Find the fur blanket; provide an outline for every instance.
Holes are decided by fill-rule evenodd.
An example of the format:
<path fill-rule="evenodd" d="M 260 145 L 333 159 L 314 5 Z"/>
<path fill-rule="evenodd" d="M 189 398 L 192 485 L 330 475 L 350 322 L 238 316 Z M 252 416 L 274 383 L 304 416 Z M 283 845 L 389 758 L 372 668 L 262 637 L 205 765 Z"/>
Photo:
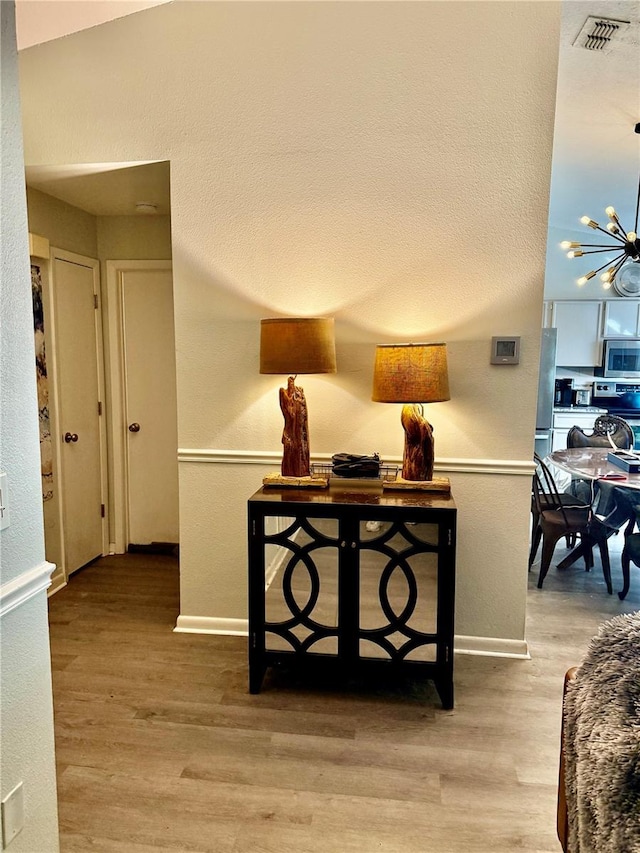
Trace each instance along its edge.
<path fill-rule="evenodd" d="M 565 783 L 569 822 L 569 853 L 640 853 L 640 611 L 633 614 L 618 616 L 602 625 L 578 671 L 576 680 L 569 684 L 565 698 Z"/>

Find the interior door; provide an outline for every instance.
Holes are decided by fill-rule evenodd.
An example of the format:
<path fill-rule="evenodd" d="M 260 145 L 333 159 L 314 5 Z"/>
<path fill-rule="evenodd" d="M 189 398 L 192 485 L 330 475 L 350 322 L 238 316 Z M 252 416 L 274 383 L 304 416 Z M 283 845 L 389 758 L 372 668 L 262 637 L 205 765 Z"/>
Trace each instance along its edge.
<path fill-rule="evenodd" d="M 121 274 L 121 290 L 124 350 L 125 410 L 127 443 L 128 544 L 173 543 L 179 542 L 177 440 L 177 417 L 173 286 L 171 269 L 126 269 Z"/>
<path fill-rule="evenodd" d="M 103 455 L 101 421 L 101 354 L 97 304 L 97 261 L 86 265 L 53 255 L 54 283 L 53 288 L 55 343 L 55 370 L 57 381 L 60 445 L 62 508 L 65 568 L 67 575 L 104 553 Z"/>

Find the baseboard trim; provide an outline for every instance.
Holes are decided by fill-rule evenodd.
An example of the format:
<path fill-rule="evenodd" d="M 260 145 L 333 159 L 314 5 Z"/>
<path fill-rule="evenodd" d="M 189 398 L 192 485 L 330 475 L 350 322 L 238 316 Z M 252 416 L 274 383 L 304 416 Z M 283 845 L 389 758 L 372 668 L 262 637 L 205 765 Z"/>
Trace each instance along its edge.
<path fill-rule="evenodd" d="M 8 613 L 20 606 L 40 592 L 45 590 L 51 585 L 51 575 L 56 568 L 55 564 L 44 561 L 43 562 L 8 582 L 0 586 L 0 617 L 4 617 Z"/>
<path fill-rule="evenodd" d="M 522 659 L 530 659 L 526 641 L 470 636 L 454 636 L 454 652 L 460 654 L 470 654 L 482 656 L 503 657 Z M 174 632 L 240 636 L 248 637 L 248 619 L 239 619 L 211 617 L 179 616 Z"/>
<path fill-rule="evenodd" d="M 266 465 L 279 468 L 283 453 L 274 451 L 229 450 L 201 448 L 178 448 L 178 462 L 186 463 L 231 464 L 254 465 Z M 533 461 L 488 459 L 442 458 L 435 461 L 434 470 L 445 473 L 471 473 L 505 475 L 532 476 L 534 470 Z M 331 454 L 313 454 L 312 462 L 326 463 L 331 461 Z M 403 460 L 399 457 L 385 457 L 385 463 L 393 465 L 401 465 Z"/>
<path fill-rule="evenodd" d="M 454 639 L 454 653 L 519 659 L 530 659 L 527 641 L 523 640 L 515 640 L 502 638 L 456 635 Z"/>
<path fill-rule="evenodd" d="M 62 572 L 56 576 L 52 576 L 51 583 L 49 587 L 47 592 L 47 596 L 50 597 L 62 589 L 67 585 L 67 581 Z"/>
<path fill-rule="evenodd" d="M 185 633 L 211 634 L 233 636 L 248 636 L 248 619 L 243 619 L 189 616 L 179 616 L 173 632 Z"/>

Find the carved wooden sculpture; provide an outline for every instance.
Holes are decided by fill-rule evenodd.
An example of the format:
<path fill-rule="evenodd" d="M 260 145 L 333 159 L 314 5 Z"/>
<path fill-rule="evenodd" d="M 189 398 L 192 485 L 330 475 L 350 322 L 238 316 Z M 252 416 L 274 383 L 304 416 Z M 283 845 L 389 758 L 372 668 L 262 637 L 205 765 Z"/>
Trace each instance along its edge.
<path fill-rule="evenodd" d="M 401 421 L 405 434 L 402 475 L 403 479 L 413 481 L 429 481 L 433 479 L 434 457 L 434 449 L 433 428 L 424 417 L 422 405 L 404 405 L 402 410 Z"/>
<path fill-rule="evenodd" d="M 280 387 L 280 404 L 284 419 L 284 426 L 282 438 L 283 450 L 283 457 L 281 467 L 282 476 L 297 477 L 303 477 L 310 476 L 310 458 L 307 408 L 305 396 L 302 387 L 295 385 L 295 377 L 289 376 L 286 390 Z"/>

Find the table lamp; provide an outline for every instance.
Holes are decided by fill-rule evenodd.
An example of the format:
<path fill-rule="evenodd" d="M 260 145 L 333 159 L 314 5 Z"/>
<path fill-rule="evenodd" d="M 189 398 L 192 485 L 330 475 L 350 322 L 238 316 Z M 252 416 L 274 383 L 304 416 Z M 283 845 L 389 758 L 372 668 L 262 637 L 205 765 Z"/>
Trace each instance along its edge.
<path fill-rule="evenodd" d="M 303 389 L 294 383 L 298 374 L 336 373 L 336 362 L 333 318 L 271 318 L 261 320 L 260 356 L 260 374 L 289 374 L 286 388 L 281 388 L 279 393 L 280 405 L 284 418 L 284 428 L 282 437 L 283 449 L 281 472 L 276 484 L 283 485 L 288 477 L 296 480 L 295 485 L 305 485 L 298 482 L 300 478 L 319 479 L 310 477 L 310 458 L 307 407 Z M 324 486 L 329 482 L 325 477 Z M 265 483 L 273 478 L 266 478 Z"/>
<path fill-rule="evenodd" d="M 446 343 L 406 343 L 399 344 L 380 345 L 376 346 L 372 400 L 379 402 L 404 403 L 401 416 L 401 422 L 405 432 L 402 474 L 402 479 L 389 484 L 385 482 L 384 487 L 422 488 L 436 490 L 449 490 L 448 478 L 433 479 L 434 453 L 433 428 L 424 416 L 423 403 L 446 401 L 450 399 L 447 364 Z"/>

